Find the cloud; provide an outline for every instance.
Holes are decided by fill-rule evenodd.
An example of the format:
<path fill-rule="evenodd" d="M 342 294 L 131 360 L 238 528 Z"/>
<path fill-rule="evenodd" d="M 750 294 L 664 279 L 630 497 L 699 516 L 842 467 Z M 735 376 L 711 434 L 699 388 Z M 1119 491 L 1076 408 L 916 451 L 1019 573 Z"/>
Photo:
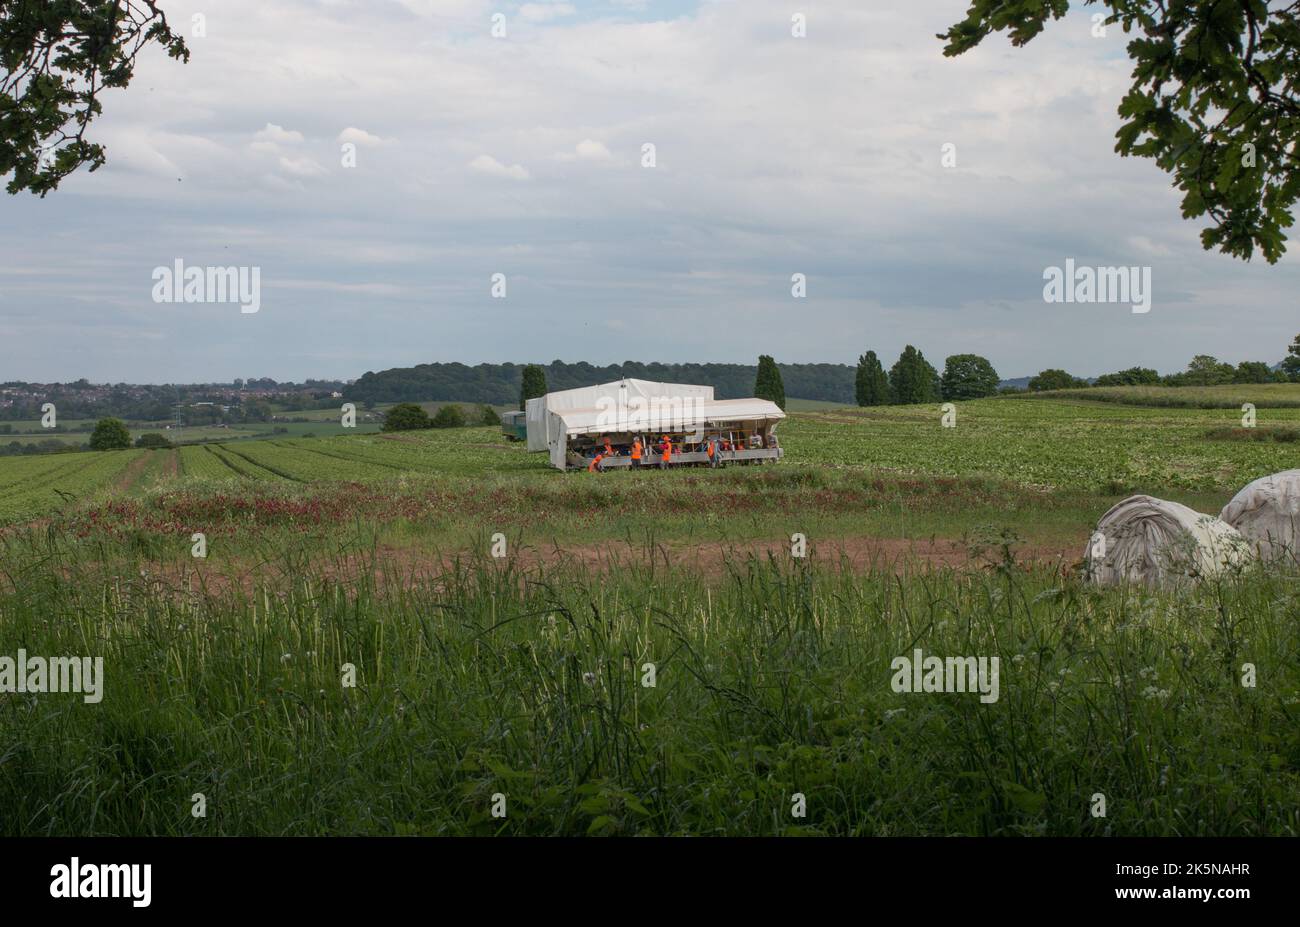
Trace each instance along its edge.
<path fill-rule="evenodd" d="M 301 177 L 316 177 L 325 175 L 329 172 L 320 164 L 308 157 L 296 158 L 281 157 L 278 162 L 280 167 L 288 173 Z"/>
<path fill-rule="evenodd" d="M 492 156 L 486 154 L 482 154 L 473 159 L 468 165 L 471 170 L 493 176 L 506 177 L 516 180 L 530 180 L 530 174 L 525 168 L 518 164 L 507 167 Z"/>
<path fill-rule="evenodd" d="M 258 131 L 254 136 L 257 141 L 275 144 L 296 144 L 305 141 L 302 133 L 295 131 L 285 130 L 282 126 L 268 122 L 264 128 Z"/>
<path fill-rule="evenodd" d="M 585 139 L 576 146 L 576 153 L 579 158 L 587 160 L 607 160 L 612 157 L 610 151 L 603 143 L 589 139 Z"/>
<path fill-rule="evenodd" d="M 383 144 L 384 140 L 377 136 L 358 128 L 350 127 L 344 129 L 337 137 L 336 141 L 340 143 L 353 143 L 363 147 L 376 147 Z"/>
<path fill-rule="evenodd" d="M 0 330 L 34 311 L 49 326 L 0 343 L 5 377 L 191 380 L 254 375 L 303 378 L 439 360 L 748 360 L 779 345 L 781 361 L 852 361 L 867 348 L 890 360 L 910 342 L 938 363 L 949 354 L 980 351 L 1007 377 L 1056 366 L 1087 375 L 1137 365 L 1173 371 L 1207 349 L 1228 360 L 1279 358 L 1294 335 L 1294 294 L 1300 287 L 1300 241 L 1279 265 L 1246 264 L 1200 249 L 1200 222 L 1180 219 L 1180 194 L 1149 160 L 1115 156 L 1116 108 L 1131 82 L 1121 32 L 1092 40 L 1088 15 L 1073 12 L 1022 49 L 995 35 L 969 54 L 946 60 L 936 34 L 961 17 L 952 0 L 881 3 L 821 0 L 810 9 L 808 38 L 793 39 L 785 0 L 540 3 L 527 14 L 500 0 L 277 0 L 223 0 L 223 14 L 242 26 L 195 44 L 188 65 L 146 48 L 129 89 L 108 91 L 90 137 L 108 144 L 105 169 L 71 176 L 51 198 L 8 198 L 0 240 L 8 265 L 44 269 L 0 290 Z M 171 314 L 161 326 L 140 280 L 179 255 L 188 263 L 261 265 L 268 293 L 278 281 L 321 281 L 318 290 L 287 287 L 253 320 Z M 1135 317 L 1124 308 L 1043 304 L 1041 271 L 1072 256 L 1081 266 L 1152 265 L 1156 291 L 1152 313 Z M 87 317 L 126 331 L 163 331 L 167 342 L 151 355 L 97 352 Z M 336 169 L 343 141 L 373 149 L 355 168 Z M 490 37 L 490 15 L 500 9 L 520 24 L 505 40 Z M 486 279 L 508 273 L 510 298 L 486 302 Z M 791 299 L 791 273 L 808 274 L 809 298 Z M 957 145 L 958 168 L 942 168 L 942 145 Z M 656 145 L 657 167 L 641 167 L 641 145 Z"/>

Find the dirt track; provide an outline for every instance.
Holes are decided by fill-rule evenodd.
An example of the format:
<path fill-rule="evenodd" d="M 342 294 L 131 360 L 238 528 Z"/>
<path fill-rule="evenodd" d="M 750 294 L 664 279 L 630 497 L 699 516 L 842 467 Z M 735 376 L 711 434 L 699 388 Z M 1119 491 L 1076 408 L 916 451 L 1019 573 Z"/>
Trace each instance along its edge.
<path fill-rule="evenodd" d="M 1001 549 L 973 550 L 960 541 L 887 539 L 851 536 L 808 545 L 809 562 L 864 573 L 874 568 L 903 574 L 938 569 L 986 569 L 1002 560 Z M 403 585 L 413 586 L 450 571 L 457 558 L 463 563 L 485 555 L 467 550 L 435 554 L 404 547 L 379 547 L 371 567 L 369 555 L 354 554 L 317 563 L 320 574 L 345 583 L 372 569 L 375 581 L 398 576 Z M 790 545 L 765 541 L 720 543 L 667 544 L 656 547 L 653 566 L 695 573 L 709 580 L 725 577 L 729 565 L 744 564 L 749 557 L 790 562 Z M 497 563 L 509 563 L 526 574 L 545 566 L 571 566 L 590 574 L 651 565 L 646 550 L 617 543 L 559 548 L 526 548 Z M 150 578 L 177 589 L 199 580 L 210 592 L 218 593 L 238 587 L 248 594 L 262 581 L 292 580 L 279 565 L 195 561 L 193 565 L 160 564 L 147 568 Z M 1066 546 L 1020 546 L 1013 550 L 1014 559 L 1021 565 L 1039 565 L 1069 570 L 1081 557 L 1083 542 Z"/>

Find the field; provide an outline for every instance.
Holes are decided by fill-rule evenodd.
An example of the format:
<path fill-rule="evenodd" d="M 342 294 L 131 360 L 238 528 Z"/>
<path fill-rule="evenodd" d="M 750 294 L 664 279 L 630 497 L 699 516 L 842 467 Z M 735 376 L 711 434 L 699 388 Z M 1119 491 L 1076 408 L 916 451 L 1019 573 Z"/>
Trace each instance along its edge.
<path fill-rule="evenodd" d="M 1300 389 L 1293 383 L 1241 384 L 1197 387 L 1125 386 L 1059 390 L 1025 394 L 1027 398 L 1041 398 L 1051 401 L 1066 399 L 1080 399 L 1091 402 L 1110 402 L 1141 406 L 1240 410 L 1243 404 L 1252 403 L 1257 409 L 1274 408 L 1300 408 Z"/>
<path fill-rule="evenodd" d="M 107 694 L 93 706 L 72 695 L 0 695 L 0 832 L 8 834 L 1179 834 L 1296 835 L 1300 830 L 1300 596 L 1291 570 L 1252 571 L 1171 594 L 1088 587 L 1074 570 L 1095 520 L 1118 498 L 1142 490 L 1214 513 L 1248 480 L 1296 465 L 1298 444 L 1239 439 L 1235 410 L 1140 407 L 1108 402 L 1007 398 L 958 404 L 956 428 L 941 427 L 939 409 L 827 407 L 796 413 L 779 429 L 787 457 L 780 465 L 657 473 L 561 474 L 488 428 L 218 443 L 165 450 L 0 459 L 0 653 L 102 654 Z M 998 655 L 1002 697 L 985 705 L 974 694 L 898 694 L 890 688 L 890 661 L 919 647 L 927 653 Z M 1300 409 L 1276 408 L 1267 424 L 1300 427 Z M 811 556 L 791 558 L 791 534 L 806 534 Z M 1239 684 L 1244 662 L 1260 668 L 1256 688 Z M 207 817 L 190 815 L 193 794 L 206 796 Z M 194 532 L 205 534 L 206 558 L 192 557 Z M 1095 794 L 1107 796 L 1106 817 L 1089 813 Z M 806 817 L 791 815 L 796 792 L 807 801 Z"/>

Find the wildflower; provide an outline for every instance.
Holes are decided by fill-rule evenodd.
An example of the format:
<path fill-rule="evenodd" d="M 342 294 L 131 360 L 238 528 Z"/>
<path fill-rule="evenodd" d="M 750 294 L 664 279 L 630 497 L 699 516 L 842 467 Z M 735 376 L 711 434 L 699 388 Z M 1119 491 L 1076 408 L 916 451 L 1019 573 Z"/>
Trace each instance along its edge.
<path fill-rule="evenodd" d="M 1012 662 L 1017 664 L 1023 662 L 1026 656 L 1022 653 L 1016 653 L 1012 658 Z"/>
<path fill-rule="evenodd" d="M 596 677 L 595 673 L 591 672 L 584 672 L 583 676 L 583 680 L 586 684 L 590 685 L 594 685 L 596 681 Z"/>
<path fill-rule="evenodd" d="M 292 658 L 292 653 L 284 653 L 281 657 L 281 662 L 285 663 L 289 662 Z"/>

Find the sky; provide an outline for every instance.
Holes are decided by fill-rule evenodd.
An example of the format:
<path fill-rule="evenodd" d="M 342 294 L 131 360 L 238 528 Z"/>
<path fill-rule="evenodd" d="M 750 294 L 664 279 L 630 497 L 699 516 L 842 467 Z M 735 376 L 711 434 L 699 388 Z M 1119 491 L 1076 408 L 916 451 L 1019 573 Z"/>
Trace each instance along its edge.
<path fill-rule="evenodd" d="M 432 362 L 754 362 L 764 352 L 783 362 L 852 362 L 871 349 L 889 364 L 910 343 L 938 367 L 952 353 L 984 354 L 1006 379 L 1057 366 L 1084 377 L 1138 365 L 1173 373 L 1201 352 L 1229 361 L 1280 359 L 1299 330 L 1300 248 L 1272 267 L 1201 250 L 1198 223 L 1180 218 L 1180 195 L 1154 163 L 1115 155 L 1116 107 L 1131 82 L 1122 30 L 1094 37 L 1089 11 L 1071 14 L 1021 50 L 996 35 L 959 59 L 944 59 L 938 34 L 964 16 L 966 0 L 531 0 L 222 0 L 221 4 L 163 1 L 162 7 L 193 51 L 188 65 L 147 47 L 129 89 L 108 92 L 89 136 L 107 146 L 107 166 L 71 177 L 49 197 L 0 194 L 0 381 L 223 382 L 236 378 L 354 378 L 367 371 Z M 1115 304 L 1044 302 L 1044 271 L 1071 259 L 1078 265 L 1151 267 L 1151 311 Z M 155 268 L 183 266 L 257 268 L 261 291 L 257 313 L 230 303 L 155 301 Z M 792 295 L 793 274 L 805 275 L 806 296 Z"/>

